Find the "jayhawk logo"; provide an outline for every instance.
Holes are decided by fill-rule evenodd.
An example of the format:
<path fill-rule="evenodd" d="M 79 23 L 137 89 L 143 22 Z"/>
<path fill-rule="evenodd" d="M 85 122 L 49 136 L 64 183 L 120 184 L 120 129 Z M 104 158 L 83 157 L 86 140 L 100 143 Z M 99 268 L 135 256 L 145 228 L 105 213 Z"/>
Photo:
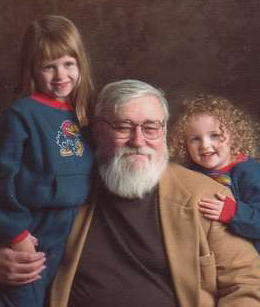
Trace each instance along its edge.
<path fill-rule="evenodd" d="M 64 120 L 66 121 L 63 121 L 56 137 L 56 143 L 60 148 L 60 155 L 65 157 L 74 155 L 78 156 L 82 156 L 84 151 L 84 146 L 81 140 L 80 139 L 80 130 L 77 124 L 76 124 L 69 120 Z"/>

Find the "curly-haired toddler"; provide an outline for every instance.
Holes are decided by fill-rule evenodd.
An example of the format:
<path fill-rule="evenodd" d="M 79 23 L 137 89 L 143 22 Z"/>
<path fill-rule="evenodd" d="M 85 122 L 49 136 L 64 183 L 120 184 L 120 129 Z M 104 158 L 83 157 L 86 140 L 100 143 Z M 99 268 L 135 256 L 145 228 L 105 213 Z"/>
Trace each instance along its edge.
<path fill-rule="evenodd" d="M 194 170 L 199 171 L 209 176 L 215 180 L 231 188 L 236 201 L 228 197 L 218 194 L 218 200 L 214 199 L 206 198 L 201 199 L 199 203 L 199 209 L 206 219 L 216 220 L 226 224 L 235 234 L 251 240 L 260 254 L 260 164 L 257 160 L 258 158 L 259 132 L 259 125 L 255 122 L 243 111 L 234 106 L 230 100 L 220 97 L 216 97 L 209 95 L 201 95 L 192 98 L 186 99 L 183 104 L 184 109 L 176 122 L 173 126 L 170 132 L 170 145 L 171 155 L 174 160 L 181 163 Z"/>

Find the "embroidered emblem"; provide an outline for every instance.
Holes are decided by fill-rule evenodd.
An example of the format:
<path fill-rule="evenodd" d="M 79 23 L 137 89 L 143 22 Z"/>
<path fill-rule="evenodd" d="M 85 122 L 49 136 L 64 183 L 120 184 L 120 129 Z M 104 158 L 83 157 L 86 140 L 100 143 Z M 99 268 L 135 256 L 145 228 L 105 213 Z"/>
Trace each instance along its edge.
<path fill-rule="evenodd" d="M 81 140 L 80 139 L 81 135 L 80 134 L 80 130 L 77 124 L 69 120 L 64 120 L 66 121 L 63 121 L 56 137 L 56 143 L 60 148 L 60 155 L 65 157 L 74 155 L 78 156 L 82 156 L 84 151 L 84 146 Z"/>

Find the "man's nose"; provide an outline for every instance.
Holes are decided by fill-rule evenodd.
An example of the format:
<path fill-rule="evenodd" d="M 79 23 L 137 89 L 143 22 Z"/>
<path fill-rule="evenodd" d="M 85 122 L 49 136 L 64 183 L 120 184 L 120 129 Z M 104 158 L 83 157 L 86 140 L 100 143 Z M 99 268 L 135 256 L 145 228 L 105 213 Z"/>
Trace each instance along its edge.
<path fill-rule="evenodd" d="M 129 139 L 129 144 L 130 144 L 134 147 L 141 147 L 145 145 L 146 141 L 144 137 L 140 126 L 135 126 L 133 130 L 132 131 L 131 135 Z"/>

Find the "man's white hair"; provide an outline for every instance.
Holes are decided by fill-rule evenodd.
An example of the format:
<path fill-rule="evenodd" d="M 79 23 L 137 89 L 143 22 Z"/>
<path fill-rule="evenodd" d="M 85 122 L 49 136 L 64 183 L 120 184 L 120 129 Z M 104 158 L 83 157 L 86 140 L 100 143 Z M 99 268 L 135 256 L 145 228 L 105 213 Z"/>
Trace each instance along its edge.
<path fill-rule="evenodd" d="M 101 91 L 97 99 L 95 107 L 94 115 L 98 118 L 107 115 L 111 110 L 115 111 L 130 100 L 150 95 L 156 97 L 161 105 L 163 109 L 164 113 L 164 119 L 166 123 L 169 118 L 169 107 L 163 91 L 154 87 L 153 86 L 138 80 L 128 79 L 126 80 L 118 81 L 111 83 L 107 84 Z"/>

